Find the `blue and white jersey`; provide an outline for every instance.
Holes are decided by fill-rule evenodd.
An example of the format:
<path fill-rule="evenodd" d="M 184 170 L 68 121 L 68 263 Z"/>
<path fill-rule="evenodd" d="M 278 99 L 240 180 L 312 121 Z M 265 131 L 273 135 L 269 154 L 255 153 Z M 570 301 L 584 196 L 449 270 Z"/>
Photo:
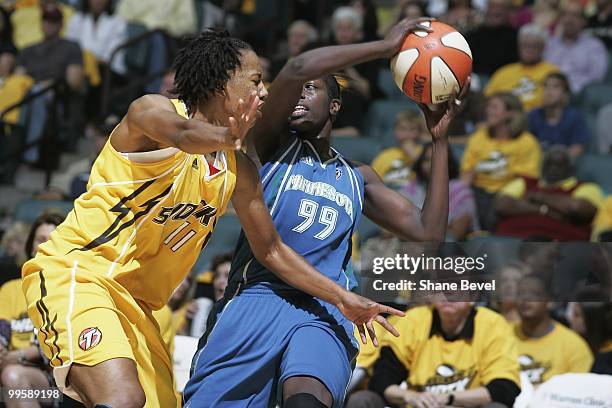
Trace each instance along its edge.
<path fill-rule="evenodd" d="M 353 164 L 349 162 L 333 149 L 334 156 L 323 163 L 311 142 L 292 136 L 284 147 L 279 150 L 273 160 L 264 164 L 260 171 L 264 192 L 264 197 L 276 228 L 284 242 L 302 256 L 320 272 L 347 289 L 351 289 L 356 285 L 351 266 L 352 235 L 358 225 L 362 210 L 364 195 L 364 182 L 360 173 Z M 230 282 L 242 281 L 242 286 L 250 286 L 263 282 L 269 282 L 290 288 L 255 259 L 243 234 L 241 234 L 230 275 Z"/>

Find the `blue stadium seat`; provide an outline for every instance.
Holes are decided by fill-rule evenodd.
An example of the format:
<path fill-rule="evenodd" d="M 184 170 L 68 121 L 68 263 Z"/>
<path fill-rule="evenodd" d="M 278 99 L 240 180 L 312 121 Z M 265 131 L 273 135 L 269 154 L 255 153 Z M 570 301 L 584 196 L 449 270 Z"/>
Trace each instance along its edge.
<path fill-rule="evenodd" d="M 577 160 L 576 167 L 576 175 L 580 181 L 591 181 L 597 183 L 606 193 L 612 193 L 612 156 L 603 154 L 584 154 Z"/>
<path fill-rule="evenodd" d="M 18 221 L 30 224 L 41 214 L 46 211 L 53 211 L 61 213 L 65 215 L 73 208 L 73 201 L 58 201 L 40 200 L 28 199 L 20 202 L 17 206 L 13 217 L 14 221 Z"/>
<path fill-rule="evenodd" d="M 332 146 L 338 150 L 342 155 L 351 160 L 366 164 L 370 164 L 374 158 L 380 151 L 380 143 L 376 140 L 365 138 L 341 137 L 332 137 Z"/>
<path fill-rule="evenodd" d="M 385 95 L 387 99 L 394 100 L 406 100 L 406 95 L 399 89 L 394 80 L 390 69 L 380 69 L 378 77 L 378 85 L 380 89 Z"/>
<path fill-rule="evenodd" d="M 233 214 L 224 214 L 218 221 L 210 241 L 199 257 L 192 271 L 195 274 L 202 272 L 206 268 L 210 268 L 213 258 L 218 255 L 234 251 L 241 231 L 241 226 L 237 216 Z"/>
<path fill-rule="evenodd" d="M 382 100 L 376 101 L 371 104 L 364 121 L 364 127 L 361 132 L 368 137 L 379 140 L 383 148 L 393 146 L 395 142 L 393 134 L 393 129 L 397 113 L 406 110 L 419 110 L 418 106 L 407 98 L 400 100 Z"/>
<path fill-rule="evenodd" d="M 579 97 L 578 96 L 579 103 L 583 110 L 589 113 L 596 114 L 600 108 L 612 102 L 612 84 L 596 83 L 587 86 L 581 93 Z"/>

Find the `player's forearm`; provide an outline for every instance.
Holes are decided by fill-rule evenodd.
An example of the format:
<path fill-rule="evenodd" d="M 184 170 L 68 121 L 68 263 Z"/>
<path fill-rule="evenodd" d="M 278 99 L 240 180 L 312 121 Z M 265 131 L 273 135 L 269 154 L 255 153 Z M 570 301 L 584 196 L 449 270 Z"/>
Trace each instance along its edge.
<path fill-rule="evenodd" d="M 303 258 L 296 253 L 284 243 L 280 242 L 273 245 L 273 249 L 269 251 L 257 258 L 263 265 L 285 282 L 293 287 L 333 305 L 338 305 L 342 299 L 342 295 L 345 290 L 337 284 L 315 269 Z"/>
<path fill-rule="evenodd" d="M 421 218 L 424 230 L 428 232 L 428 240 L 435 241 L 444 241 L 447 225 L 449 206 L 449 188 L 448 165 L 448 142 L 439 140 L 433 143 L 432 152 L 431 174 L 427 189 L 426 197 L 422 209 Z"/>
<path fill-rule="evenodd" d="M 203 154 L 210 153 L 221 150 L 227 149 L 227 138 L 228 128 L 217 126 L 195 119 L 186 119 L 178 126 L 178 132 L 174 134 L 174 147 L 188 153 L 197 154 Z"/>
<path fill-rule="evenodd" d="M 474 389 L 454 393 L 454 397 L 453 406 L 462 407 L 476 407 L 493 402 L 488 390 L 484 387 L 479 387 Z"/>
<path fill-rule="evenodd" d="M 355 65 L 367 61 L 376 59 L 389 57 L 396 48 L 385 41 L 384 40 L 348 45 L 331 46 L 314 49 L 303 53 L 288 62 L 278 76 L 282 75 L 292 80 L 304 82 L 308 80 L 317 78 L 342 69 L 348 66 Z"/>

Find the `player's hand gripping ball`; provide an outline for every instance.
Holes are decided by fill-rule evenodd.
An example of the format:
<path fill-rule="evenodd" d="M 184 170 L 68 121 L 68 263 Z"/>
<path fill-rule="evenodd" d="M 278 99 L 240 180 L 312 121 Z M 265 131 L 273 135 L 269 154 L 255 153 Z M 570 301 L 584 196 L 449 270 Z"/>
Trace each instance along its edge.
<path fill-rule="evenodd" d="M 391 59 L 391 70 L 396 84 L 408 97 L 417 102 L 429 105 L 442 103 L 450 99 L 453 93 L 459 94 L 472 70 L 472 54 L 468 44 L 464 37 L 451 26 L 437 21 L 427 21 L 419 24 L 430 28 L 433 32 L 417 31 L 408 34 L 398 54 Z"/>

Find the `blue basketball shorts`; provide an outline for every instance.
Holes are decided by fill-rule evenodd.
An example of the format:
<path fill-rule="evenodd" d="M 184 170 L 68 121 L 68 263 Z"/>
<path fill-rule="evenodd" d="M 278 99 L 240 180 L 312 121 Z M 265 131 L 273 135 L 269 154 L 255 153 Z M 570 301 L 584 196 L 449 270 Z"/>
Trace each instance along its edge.
<path fill-rule="evenodd" d="M 282 385 L 286 379 L 296 376 L 314 377 L 325 385 L 334 399 L 334 407 L 342 407 L 359 346 L 353 335 L 353 325 L 334 307 L 300 292 L 274 290 L 263 283 L 244 290 L 230 301 L 218 315 L 216 323 L 205 345 L 194 356 L 192 376 L 184 389 L 185 407 L 233 407 L 251 407 L 258 408 L 273 407 L 282 400 Z"/>

